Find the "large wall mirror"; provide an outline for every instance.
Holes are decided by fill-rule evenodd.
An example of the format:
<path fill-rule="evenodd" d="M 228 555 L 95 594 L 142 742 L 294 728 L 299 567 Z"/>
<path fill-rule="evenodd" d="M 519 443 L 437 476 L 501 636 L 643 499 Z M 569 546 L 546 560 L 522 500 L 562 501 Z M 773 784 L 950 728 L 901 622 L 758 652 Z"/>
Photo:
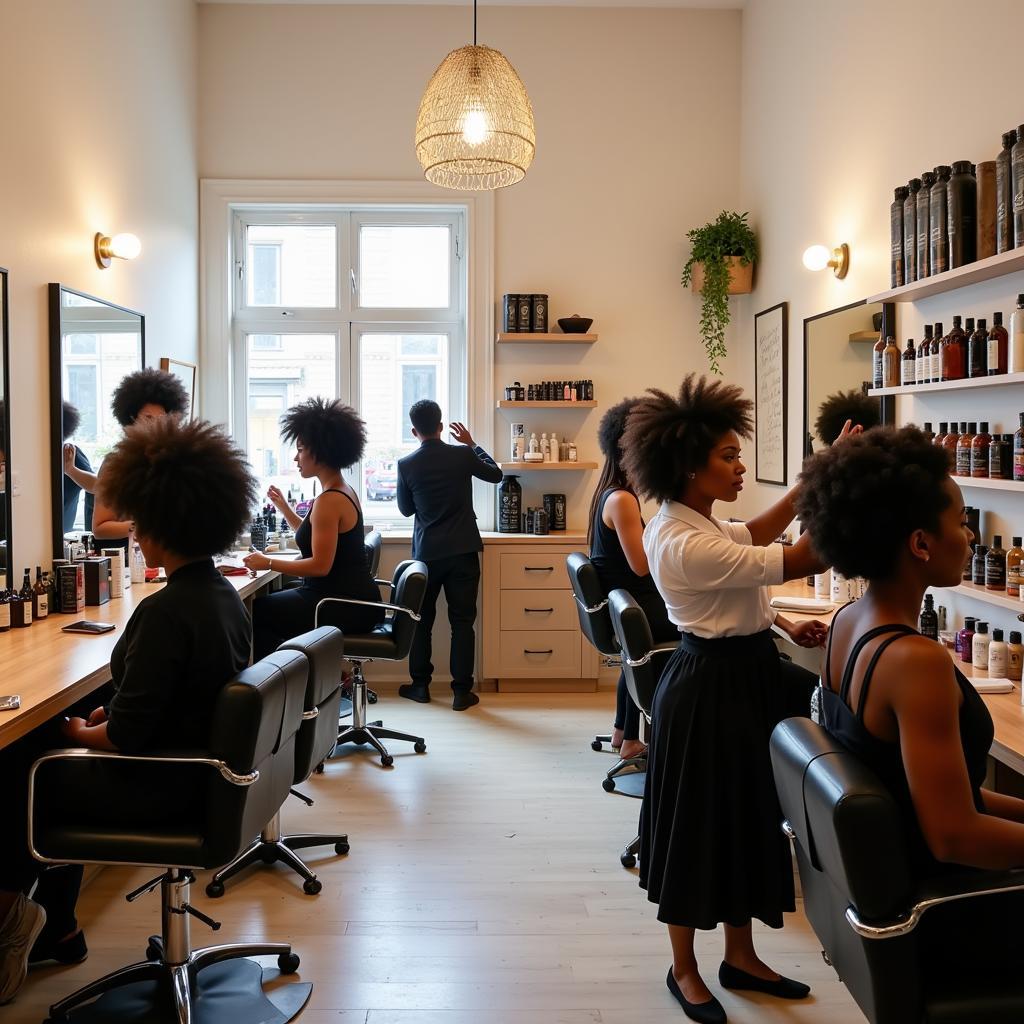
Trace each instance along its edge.
<path fill-rule="evenodd" d="M 7 271 L 0 267 L 0 589 L 13 587 L 14 581 L 14 569 L 12 539 L 13 498 L 13 473 L 11 459 L 11 426 L 9 397 L 10 385 L 9 368 L 10 364 L 8 318 L 8 300 Z"/>
<path fill-rule="evenodd" d="M 804 320 L 804 400 L 803 453 L 805 457 L 827 446 L 835 437 L 821 438 L 817 426 L 823 407 L 841 412 L 846 406 L 850 391 L 862 396 L 865 407 L 873 410 L 880 423 L 892 422 L 893 398 L 870 398 L 866 393 L 872 384 L 872 351 L 881 331 L 883 337 L 895 334 L 895 304 L 871 304 L 861 301 Z"/>
<path fill-rule="evenodd" d="M 124 376 L 145 367 L 145 318 L 141 314 L 58 284 L 50 284 L 51 468 L 53 543 L 55 557 L 63 557 L 64 541 L 92 531 L 93 496 L 81 482 L 83 473 L 97 473 L 105 455 L 121 437 L 123 431 L 111 412 L 111 395 Z M 77 480 L 66 472 L 65 459 Z"/>

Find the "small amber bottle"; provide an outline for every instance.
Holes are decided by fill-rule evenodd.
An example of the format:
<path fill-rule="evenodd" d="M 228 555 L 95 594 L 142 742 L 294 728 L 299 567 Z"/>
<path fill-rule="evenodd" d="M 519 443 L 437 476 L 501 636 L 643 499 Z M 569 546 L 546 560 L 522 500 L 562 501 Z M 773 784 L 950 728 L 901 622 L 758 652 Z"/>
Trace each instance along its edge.
<path fill-rule="evenodd" d="M 974 478 L 989 478 L 989 450 L 992 439 L 988 431 L 989 425 L 987 421 L 980 422 L 980 428 L 971 440 L 970 461 L 970 476 Z"/>
<path fill-rule="evenodd" d="M 942 446 L 946 450 L 949 457 L 950 473 L 956 476 L 956 467 L 958 443 L 961 432 L 956 423 L 950 423 L 948 433 L 945 434 L 942 441 Z M 966 425 L 962 424 L 963 429 L 966 429 Z"/>
<path fill-rule="evenodd" d="M 971 454 L 974 436 L 977 432 L 977 423 L 968 423 L 961 433 L 956 445 L 956 469 L 954 475 L 962 477 L 971 477 Z"/>
<path fill-rule="evenodd" d="M 890 336 L 887 340 L 883 355 L 883 386 L 887 388 L 894 388 L 900 386 L 901 355 L 894 338 Z"/>
<path fill-rule="evenodd" d="M 977 326 L 974 331 L 969 334 L 968 343 L 968 376 L 972 378 L 987 376 L 988 332 L 985 318 L 977 320 Z"/>

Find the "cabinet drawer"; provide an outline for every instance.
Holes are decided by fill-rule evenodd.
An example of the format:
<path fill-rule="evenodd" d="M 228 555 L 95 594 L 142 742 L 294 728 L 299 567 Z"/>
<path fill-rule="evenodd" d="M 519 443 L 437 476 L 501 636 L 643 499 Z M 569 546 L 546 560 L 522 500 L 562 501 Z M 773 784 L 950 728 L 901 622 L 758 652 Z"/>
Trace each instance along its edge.
<path fill-rule="evenodd" d="M 500 595 L 500 629 L 505 630 L 573 630 L 578 628 L 578 619 L 571 591 L 542 590 L 503 590 Z"/>
<path fill-rule="evenodd" d="M 568 589 L 569 581 L 564 554 L 543 552 L 531 554 L 508 552 L 503 552 L 500 556 L 500 586 L 502 590 L 515 589 Z"/>
<path fill-rule="evenodd" d="M 581 670 L 581 634 L 577 631 L 521 631 L 503 630 L 500 634 L 499 644 L 500 658 L 500 676 L 509 678 L 550 677 L 579 678 Z"/>

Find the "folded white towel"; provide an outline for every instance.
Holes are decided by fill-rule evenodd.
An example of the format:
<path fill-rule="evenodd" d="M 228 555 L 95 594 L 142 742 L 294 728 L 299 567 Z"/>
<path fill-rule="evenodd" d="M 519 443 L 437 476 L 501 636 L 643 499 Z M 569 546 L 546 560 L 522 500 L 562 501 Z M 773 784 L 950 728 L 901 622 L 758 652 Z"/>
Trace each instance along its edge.
<path fill-rule="evenodd" d="M 1012 681 L 1006 678 L 992 677 L 975 677 L 970 680 L 975 689 L 980 693 L 1008 693 L 1013 691 L 1014 687 Z"/>
<path fill-rule="evenodd" d="M 832 611 L 835 606 L 829 601 L 816 598 L 790 597 L 780 596 L 771 598 L 770 604 L 772 608 L 779 610 L 786 610 L 804 613 L 826 613 Z"/>

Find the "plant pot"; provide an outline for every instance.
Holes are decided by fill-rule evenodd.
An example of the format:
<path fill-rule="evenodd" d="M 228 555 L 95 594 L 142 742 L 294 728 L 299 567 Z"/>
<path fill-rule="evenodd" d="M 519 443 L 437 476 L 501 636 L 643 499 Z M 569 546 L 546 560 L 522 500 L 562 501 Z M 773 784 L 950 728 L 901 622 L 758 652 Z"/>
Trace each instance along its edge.
<path fill-rule="evenodd" d="M 749 294 L 752 290 L 753 263 L 742 264 L 739 257 L 727 257 L 729 269 L 729 280 L 728 295 Z M 705 276 L 703 263 L 695 263 L 692 268 L 691 285 L 693 292 L 699 293 L 703 287 Z"/>

